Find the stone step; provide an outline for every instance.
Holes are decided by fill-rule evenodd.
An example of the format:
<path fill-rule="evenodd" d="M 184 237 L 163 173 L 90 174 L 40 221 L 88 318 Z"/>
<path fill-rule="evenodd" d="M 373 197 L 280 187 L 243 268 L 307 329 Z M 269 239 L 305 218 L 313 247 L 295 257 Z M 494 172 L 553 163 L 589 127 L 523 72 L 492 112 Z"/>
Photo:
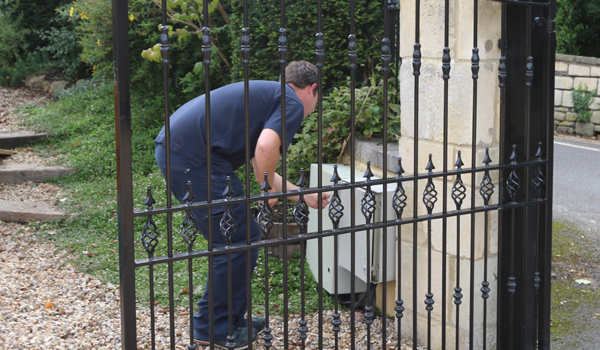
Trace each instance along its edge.
<path fill-rule="evenodd" d="M 0 149 L 0 158 L 4 158 L 12 156 L 15 152 L 15 151 L 4 149 Z"/>
<path fill-rule="evenodd" d="M 0 165 L 0 183 L 22 183 L 32 181 L 40 182 L 49 179 L 61 177 L 72 173 L 77 169 L 60 166 L 48 166 L 38 163 L 33 163 L 29 164 L 12 164 Z"/>
<path fill-rule="evenodd" d="M 31 131 L 13 131 L 11 132 L 0 132 L 0 148 L 5 149 L 12 149 L 23 146 L 35 140 L 49 136 L 49 133 L 38 133 Z"/>
<path fill-rule="evenodd" d="M 20 223 L 38 221 L 54 221 L 67 216 L 63 212 L 56 209 L 52 206 L 44 202 L 22 201 L 0 201 L 0 220 L 6 222 L 18 222 Z"/>

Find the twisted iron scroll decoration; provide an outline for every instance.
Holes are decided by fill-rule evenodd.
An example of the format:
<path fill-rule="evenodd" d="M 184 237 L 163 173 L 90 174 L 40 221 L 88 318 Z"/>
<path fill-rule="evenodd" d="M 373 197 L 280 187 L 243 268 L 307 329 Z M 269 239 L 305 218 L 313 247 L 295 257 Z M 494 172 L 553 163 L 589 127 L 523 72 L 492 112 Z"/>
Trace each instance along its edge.
<path fill-rule="evenodd" d="M 266 327 L 264 328 L 262 337 L 265 348 L 269 349 L 272 345 L 271 341 L 273 338 L 269 324 L 269 284 L 268 280 L 269 278 L 268 249 L 265 245 L 264 252 L 264 262 L 265 276 L 264 280 L 265 286 L 265 313 Z M 273 219 L 274 214 L 269 204 L 269 199 L 265 197 L 263 200 L 261 208 L 257 216 L 258 225 L 264 236 L 268 239 L 272 228 L 274 224 Z M 271 187 L 268 181 L 268 173 L 264 172 L 264 180 L 260 189 L 264 197 L 267 196 Z"/>
<path fill-rule="evenodd" d="M 337 188 L 341 179 L 338 173 L 338 168 L 337 164 L 334 164 L 334 169 L 332 177 L 330 180 L 333 184 L 334 189 L 333 194 L 330 198 L 329 211 L 329 217 L 332 222 L 334 230 L 339 229 L 339 222 L 343 215 L 344 206 L 343 206 L 339 195 L 339 191 Z M 337 344 L 342 322 L 340 319 L 338 296 L 338 280 L 336 277 L 335 286 L 335 309 L 331 323 L 332 325 L 332 329 L 335 334 L 335 340 Z M 338 252 L 334 251 L 334 265 L 335 275 L 338 276 Z M 334 238 L 334 247 L 337 247 L 338 239 L 337 234 Z"/>
<path fill-rule="evenodd" d="M 148 215 L 145 223 L 142 230 L 141 236 L 141 240 L 144 247 L 148 254 L 148 258 L 153 258 L 155 250 L 158 244 L 158 238 L 160 234 L 157 229 L 157 226 L 153 220 L 152 215 Z M 153 205 L 157 203 L 152 194 L 152 188 L 149 184 L 147 187 L 147 195 L 143 203 L 146 207 L 146 211 L 151 212 L 153 209 Z"/>
<path fill-rule="evenodd" d="M 397 175 L 397 186 L 392 198 L 392 206 L 396 213 L 397 220 L 401 222 L 403 212 L 406 205 L 407 196 L 402 184 L 403 174 L 405 171 L 402 166 L 402 159 L 398 156 L 398 164 L 395 172 Z M 402 334 L 400 329 L 401 321 L 404 315 L 405 308 L 403 306 L 404 302 L 402 299 L 401 288 L 399 287 L 394 309 L 398 324 L 398 334 Z M 399 246 L 398 251 L 398 264 L 397 268 L 398 272 L 398 280 L 401 281 L 401 264 L 402 260 L 401 249 Z M 398 232 L 400 232 L 400 225 L 398 225 Z"/>
<path fill-rule="evenodd" d="M 374 318 L 371 294 L 371 273 L 372 269 L 371 262 L 371 230 L 367 228 L 366 235 L 366 253 L 367 264 L 366 268 L 367 276 L 367 296 L 368 296 L 366 305 L 364 309 L 365 311 L 364 315 L 367 326 L 367 339 L 370 339 L 371 327 Z M 367 188 L 361 200 L 361 211 L 364 216 L 367 226 L 371 223 L 376 206 L 376 199 L 371 187 L 371 179 L 374 175 L 371 169 L 371 165 L 370 161 L 367 161 L 367 168 L 363 177 L 366 178 Z"/>
<path fill-rule="evenodd" d="M 461 212 L 463 202 L 466 197 L 466 188 L 464 185 L 461 172 L 464 165 L 462 158 L 461 151 L 458 151 L 457 159 L 454 165 L 457 169 L 458 174 L 457 175 L 452 188 L 451 196 L 453 200 L 457 211 Z M 456 279 L 457 283 L 455 288 L 453 296 L 456 307 L 456 327 L 459 328 L 460 322 L 460 306 L 462 303 L 463 294 L 462 293 L 462 288 L 460 284 L 461 259 L 458 258 L 456 262 L 457 266 Z M 460 257 L 460 245 L 461 240 L 460 223 L 461 216 L 457 215 L 457 224 L 456 228 L 457 232 L 457 242 L 456 247 L 457 251 L 456 256 Z"/>
<path fill-rule="evenodd" d="M 427 343 L 430 344 L 431 324 L 431 312 L 434 308 L 434 303 L 432 289 L 432 273 L 431 269 L 432 245 L 432 235 L 431 220 L 427 220 L 428 228 L 427 237 L 428 243 L 428 273 L 427 271 L 428 278 L 426 298 L 424 302 L 426 306 L 425 308 L 428 313 L 427 322 L 428 336 Z M 428 181 L 423 191 L 423 202 L 427 210 L 429 216 L 431 216 L 436 202 L 438 193 L 435 188 L 432 178 L 435 167 L 432 160 L 432 154 L 429 154 L 429 158 L 428 163 L 425 169 L 428 171 Z"/>
<path fill-rule="evenodd" d="M 196 221 L 190 210 L 185 211 L 186 214 L 182 223 L 179 231 L 182 237 L 188 248 L 188 252 L 192 252 L 193 245 L 198 236 L 199 232 Z M 188 181 L 186 194 L 184 195 L 183 199 L 188 207 L 192 204 L 193 200 L 196 198 L 192 190 L 192 186 L 190 181 Z"/>

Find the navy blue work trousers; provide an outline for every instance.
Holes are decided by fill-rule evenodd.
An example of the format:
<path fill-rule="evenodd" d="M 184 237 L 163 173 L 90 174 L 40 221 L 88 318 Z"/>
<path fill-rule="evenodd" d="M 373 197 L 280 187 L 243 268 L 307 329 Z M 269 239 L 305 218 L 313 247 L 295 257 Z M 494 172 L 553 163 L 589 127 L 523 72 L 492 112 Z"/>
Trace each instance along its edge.
<path fill-rule="evenodd" d="M 228 290 L 227 286 L 228 276 L 227 253 L 214 256 L 213 272 L 214 276 L 214 289 L 213 300 L 209 300 L 209 280 L 207 280 L 203 295 L 197 305 L 199 310 L 194 316 L 194 335 L 196 339 L 209 340 L 209 323 L 214 322 L 215 339 L 219 341 L 225 341 L 228 333 Z M 182 203 L 187 190 L 187 181 L 191 182 L 193 192 L 195 196 L 194 202 L 207 201 L 207 180 L 206 167 L 195 168 L 187 161 L 171 151 L 171 187 L 173 195 Z M 246 290 L 246 251 L 231 253 L 232 293 L 232 314 L 234 327 L 247 327 L 247 322 L 245 316 L 247 309 Z M 226 185 L 226 177 L 230 176 L 232 188 L 235 192 L 232 197 L 244 196 L 243 187 L 236 174 L 213 173 L 211 186 L 212 200 L 223 199 Z M 246 204 L 237 204 L 232 207 L 237 225 L 237 229 L 232 239 L 232 245 L 246 243 Z M 224 205 L 212 209 L 212 239 L 214 248 L 226 246 L 226 242 L 220 230 L 220 222 L 226 208 Z M 192 212 L 198 227 L 205 239 L 209 240 L 208 229 L 208 212 L 205 207 Z M 157 164 L 162 174 L 166 179 L 166 150 L 163 145 L 157 144 L 155 150 L 155 156 Z M 250 234 L 252 243 L 260 239 L 260 231 L 255 219 L 251 216 Z M 254 270 L 258 256 L 258 249 L 252 249 L 252 272 Z M 214 321 L 209 319 L 209 301 L 214 305 Z"/>

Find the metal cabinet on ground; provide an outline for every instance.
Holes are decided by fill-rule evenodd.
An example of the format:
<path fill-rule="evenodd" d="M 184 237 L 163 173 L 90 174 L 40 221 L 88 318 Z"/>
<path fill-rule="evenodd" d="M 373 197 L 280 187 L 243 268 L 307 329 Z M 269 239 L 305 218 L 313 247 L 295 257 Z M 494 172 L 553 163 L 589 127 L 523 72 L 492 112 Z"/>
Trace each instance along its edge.
<path fill-rule="evenodd" d="M 354 263 L 355 267 L 355 292 L 359 293 L 367 291 L 367 268 L 371 271 L 370 282 L 375 283 L 389 282 L 395 280 L 396 226 L 388 227 L 384 237 L 384 229 L 378 229 L 370 230 L 370 263 L 367 262 L 367 231 L 359 231 L 355 233 Z M 318 281 L 319 272 L 323 272 L 323 288 L 331 294 L 335 293 L 335 272 L 334 257 L 335 249 L 333 236 L 322 238 L 322 265 L 319 270 L 319 253 L 318 239 L 307 240 L 306 255 L 311 271 Z M 338 294 L 347 294 L 351 292 L 351 266 L 352 262 L 351 239 L 351 234 L 339 234 L 337 250 L 338 258 Z M 339 195 L 344 207 L 343 215 L 340 220 L 339 228 L 351 227 L 351 189 L 339 190 Z M 375 185 L 370 187 L 375 197 L 376 205 L 372 221 L 381 222 L 383 218 L 383 185 Z M 355 204 L 354 209 L 355 225 L 365 225 L 365 218 L 361 211 L 361 201 L 367 189 L 366 185 L 355 189 Z M 322 164 L 322 186 L 329 186 L 334 170 L 333 164 Z M 311 208 L 309 214 L 308 232 L 317 232 L 319 225 L 318 211 Z M 395 219 L 395 213 L 391 204 L 391 199 L 395 188 L 391 185 L 387 185 L 387 220 Z M 351 171 L 350 166 L 338 165 L 338 174 L 342 179 L 341 183 L 350 183 Z M 312 163 L 309 187 L 318 187 L 318 166 Z M 332 230 L 333 226 L 328 216 L 328 207 L 322 212 L 322 230 Z M 355 170 L 355 183 L 364 181 L 362 172 Z M 387 235 L 386 249 L 387 255 L 384 262 L 383 243 Z M 387 274 L 383 275 L 383 264 L 387 264 Z"/>

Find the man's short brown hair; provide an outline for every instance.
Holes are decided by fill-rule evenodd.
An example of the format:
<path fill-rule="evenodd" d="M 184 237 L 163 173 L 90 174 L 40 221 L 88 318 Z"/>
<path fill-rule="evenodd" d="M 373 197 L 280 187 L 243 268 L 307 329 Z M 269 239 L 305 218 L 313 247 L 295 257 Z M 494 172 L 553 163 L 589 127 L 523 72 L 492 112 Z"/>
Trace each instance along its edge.
<path fill-rule="evenodd" d="M 285 77 L 286 83 L 290 83 L 301 89 L 314 84 L 318 84 L 318 70 L 316 66 L 311 63 L 304 61 L 293 61 L 287 65 L 285 72 Z M 316 94 L 317 90 L 316 88 L 314 92 Z"/>

